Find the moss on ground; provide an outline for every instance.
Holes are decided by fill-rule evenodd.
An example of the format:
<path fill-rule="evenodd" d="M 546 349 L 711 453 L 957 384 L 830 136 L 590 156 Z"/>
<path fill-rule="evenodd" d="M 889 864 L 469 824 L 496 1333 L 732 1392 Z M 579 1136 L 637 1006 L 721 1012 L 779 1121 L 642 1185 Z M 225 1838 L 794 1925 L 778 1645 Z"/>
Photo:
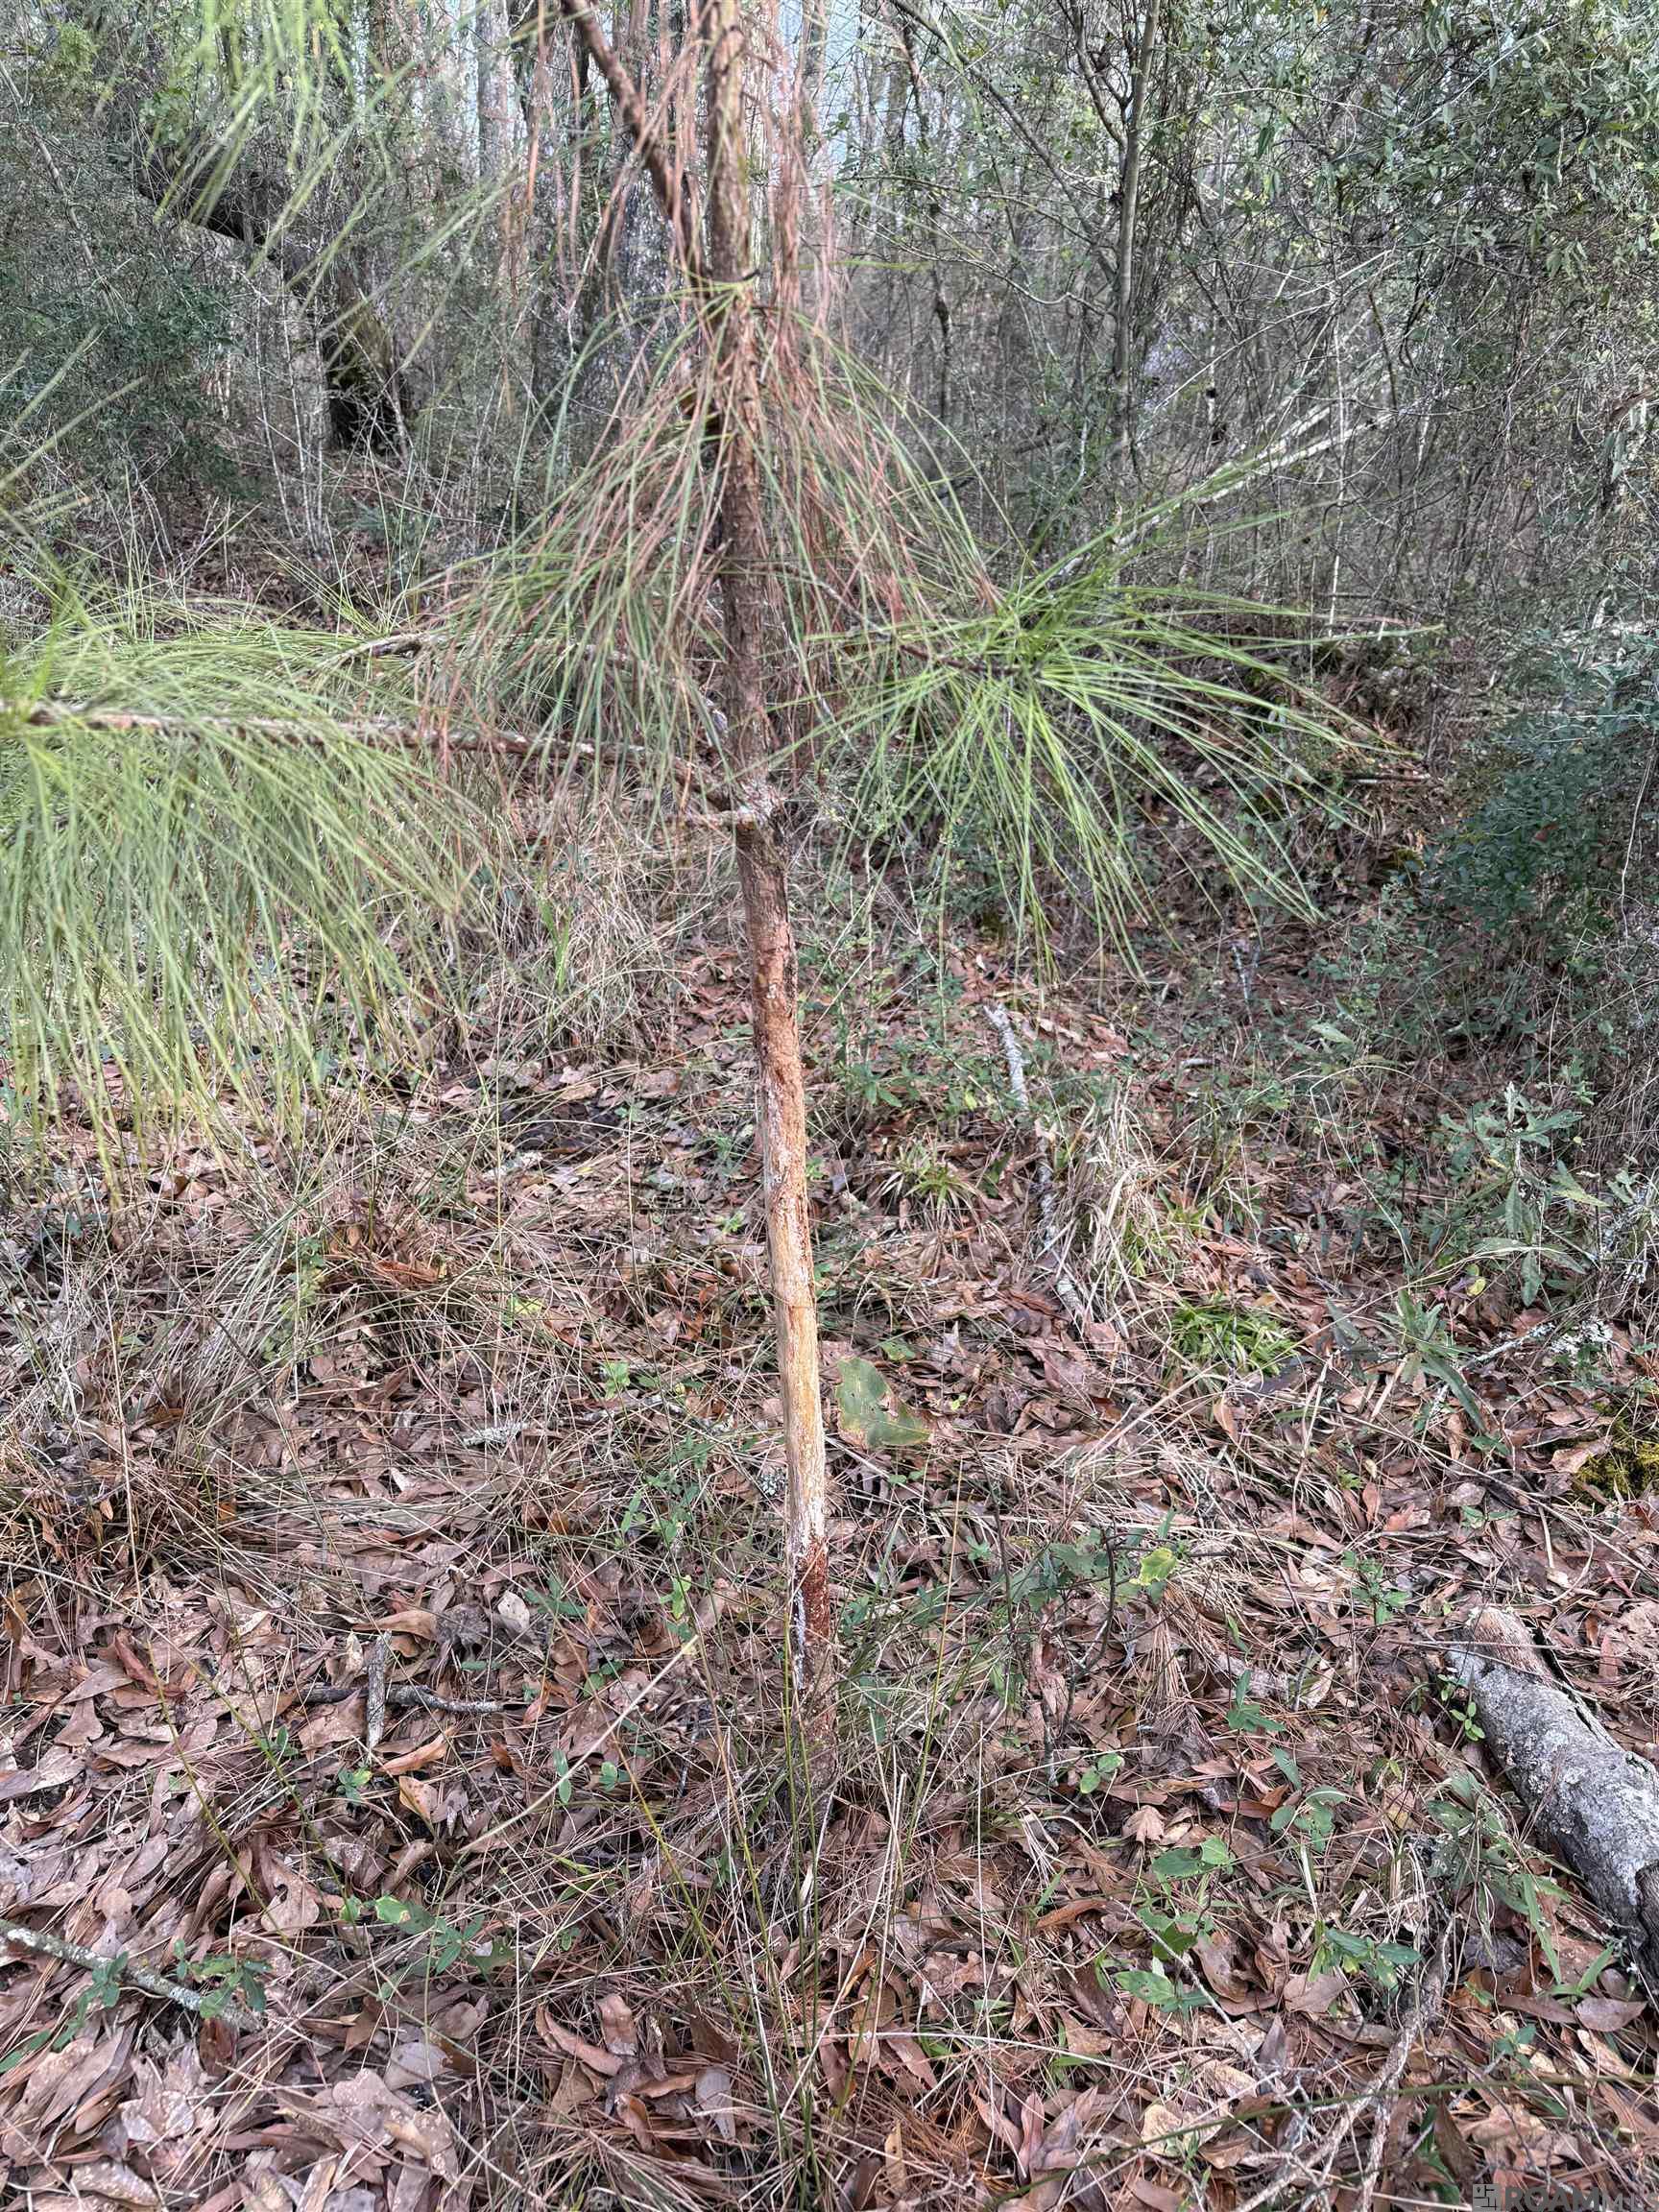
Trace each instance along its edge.
<path fill-rule="evenodd" d="M 1640 1427 L 1623 1418 L 1615 1422 L 1607 1449 L 1587 1462 L 1577 1475 L 1577 1487 L 1595 1498 L 1620 1502 L 1647 1496 L 1659 1489 L 1659 1429 L 1646 1424 Z"/>

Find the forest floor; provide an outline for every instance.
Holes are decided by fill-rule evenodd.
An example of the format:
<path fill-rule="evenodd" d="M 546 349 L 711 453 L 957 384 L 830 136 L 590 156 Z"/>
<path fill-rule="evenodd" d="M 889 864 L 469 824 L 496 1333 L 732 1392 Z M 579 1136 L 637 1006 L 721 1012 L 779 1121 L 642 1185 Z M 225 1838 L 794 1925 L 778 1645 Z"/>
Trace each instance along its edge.
<path fill-rule="evenodd" d="M 995 939 L 918 936 L 876 892 L 808 919 L 806 968 L 842 1659 L 838 1743 L 815 1772 L 791 1767 L 780 1706 L 778 1481 L 746 1015 L 724 857 L 691 831 L 641 888 L 615 855 L 575 847 L 555 1026 L 547 952 L 509 951 L 478 1026 L 402 1087 L 317 1110 L 303 1144 L 151 1148 L 110 1209 L 90 1141 L 65 1137 L 7 1214 L 0 1252 L 8 1712 L 0 1743 L 0 1913 L 103 1961 L 0 1951 L 0 2150 L 9 2204 L 283 2212 L 454 2212 L 483 2205 L 1202 2207 L 1455 2205 L 1530 2181 L 1659 2198 L 1655 2021 L 1583 1896 L 1530 1842 L 1444 1675 L 1446 1643 L 1478 1604 L 1510 1604 L 1630 1746 L 1649 1750 L 1659 1718 L 1659 1514 L 1632 1473 L 1658 1361 L 1615 1319 L 1578 1362 L 1511 1266 L 1471 1260 L 1459 1197 L 1491 1176 L 1435 1132 L 1505 1093 L 1501 1066 L 1380 1055 L 1358 1011 L 1382 864 L 1359 854 L 1324 929 L 1196 915 L 1146 961 L 1036 988 Z M 1034 1140 L 1012 1096 L 993 1007 L 1021 1037 L 1085 1321 L 1067 1312 L 1037 1220 Z"/>

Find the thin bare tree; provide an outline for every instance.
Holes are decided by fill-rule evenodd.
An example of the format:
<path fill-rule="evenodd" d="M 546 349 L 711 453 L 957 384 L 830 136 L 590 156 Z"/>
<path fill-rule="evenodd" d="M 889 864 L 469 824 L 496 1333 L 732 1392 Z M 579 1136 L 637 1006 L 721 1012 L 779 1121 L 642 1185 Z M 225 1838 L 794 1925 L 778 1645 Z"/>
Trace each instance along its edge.
<path fill-rule="evenodd" d="M 789 1572 L 791 1681 L 801 1715 L 817 1728 L 830 1710 L 834 1629 L 827 1539 L 827 1468 L 811 1240 L 798 964 L 788 897 L 788 862 L 764 673 L 764 631 L 771 591 L 760 466 L 762 435 L 754 229 L 744 109 L 753 41 L 742 0 L 707 0 L 695 26 L 706 71 L 705 132 L 706 237 L 700 237 L 685 182 L 676 177 L 644 99 L 588 8 L 565 7 L 632 136 L 691 280 L 711 358 L 717 419 L 706 426 L 718 472 L 719 587 L 725 657 L 720 682 L 725 759 L 748 942 L 752 1021 L 757 1070 L 763 1184 L 786 1463 L 785 1547 Z"/>

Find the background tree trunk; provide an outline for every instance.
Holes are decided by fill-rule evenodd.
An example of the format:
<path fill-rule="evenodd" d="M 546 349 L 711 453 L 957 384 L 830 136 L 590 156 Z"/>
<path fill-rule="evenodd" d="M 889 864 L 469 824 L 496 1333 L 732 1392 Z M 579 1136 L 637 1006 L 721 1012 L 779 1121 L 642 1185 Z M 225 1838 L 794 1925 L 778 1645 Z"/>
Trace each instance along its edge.
<path fill-rule="evenodd" d="M 516 88 L 506 0 L 479 0 L 474 23 L 475 77 L 479 180 L 482 191 L 494 197 L 485 207 L 481 239 L 497 295 L 497 306 L 505 331 L 511 325 L 517 283 L 516 238 L 518 199 Z"/>
<path fill-rule="evenodd" d="M 1147 85 L 1156 56 L 1162 0 L 1147 0 L 1146 12 L 1136 33 L 1131 59 L 1131 86 L 1124 127 L 1124 149 L 1119 192 L 1112 377 L 1113 400 L 1113 484 L 1118 498 L 1125 497 L 1134 452 L 1134 332 L 1139 207 L 1144 143 Z"/>

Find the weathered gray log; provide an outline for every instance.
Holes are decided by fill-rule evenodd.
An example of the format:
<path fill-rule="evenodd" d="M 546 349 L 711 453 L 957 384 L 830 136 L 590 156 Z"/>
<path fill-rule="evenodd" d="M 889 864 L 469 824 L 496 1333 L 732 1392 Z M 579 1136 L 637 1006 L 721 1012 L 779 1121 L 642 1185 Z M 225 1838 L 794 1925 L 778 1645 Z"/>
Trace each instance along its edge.
<path fill-rule="evenodd" d="M 1629 1939 L 1637 1967 L 1652 1991 L 1659 1991 L 1659 1771 L 1617 1743 L 1600 1722 L 1545 1671 L 1526 1626 L 1513 1615 L 1490 1608 L 1478 1616 L 1449 1657 L 1453 1676 L 1469 1692 L 1486 1743 L 1545 1844 L 1574 1870 L 1611 1925 Z"/>

